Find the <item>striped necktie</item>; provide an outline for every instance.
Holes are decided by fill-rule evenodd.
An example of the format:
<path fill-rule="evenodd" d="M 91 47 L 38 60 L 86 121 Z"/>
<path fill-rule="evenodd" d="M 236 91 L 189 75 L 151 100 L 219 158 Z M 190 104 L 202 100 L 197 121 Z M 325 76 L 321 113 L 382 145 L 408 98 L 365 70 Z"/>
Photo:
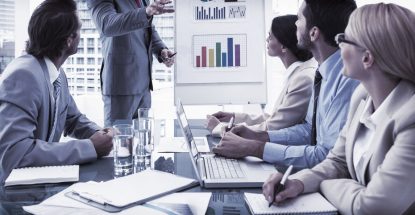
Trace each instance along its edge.
<path fill-rule="evenodd" d="M 317 131 L 316 118 L 318 105 L 318 101 L 320 90 L 321 85 L 322 77 L 318 70 L 317 70 L 315 74 L 314 85 L 314 96 L 313 115 L 312 121 L 311 138 L 311 145 L 313 145 L 313 146 L 317 144 Z"/>
<path fill-rule="evenodd" d="M 59 105 L 61 98 L 60 99 L 61 92 L 62 78 L 61 73 L 59 73 L 58 78 L 53 82 L 54 90 L 53 97 L 54 95 L 55 103 L 55 111 L 53 121 L 53 126 L 49 138 L 48 142 L 53 142 L 53 139 L 55 134 L 58 118 L 59 109 Z"/>

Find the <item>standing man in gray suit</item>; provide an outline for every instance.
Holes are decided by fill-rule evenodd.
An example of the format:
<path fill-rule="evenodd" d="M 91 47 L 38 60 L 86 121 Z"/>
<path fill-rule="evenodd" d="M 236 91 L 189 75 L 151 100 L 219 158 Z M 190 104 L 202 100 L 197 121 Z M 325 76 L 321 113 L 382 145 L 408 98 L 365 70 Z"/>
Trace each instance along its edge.
<path fill-rule="evenodd" d="M 113 131 L 109 129 L 102 130 L 94 123 L 90 121 L 78 110 L 74 101 L 69 92 L 66 77 L 61 66 L 69 56 L 76 53 L 80 37 L 80 29 L 81 25 L 76 12 L 76 3 L 72 0 L 45 0 L 34 12 L 30 20 L 28 29 L 29 37 L 26 50 L 28 54 L 20 57 L 11 62 L 5 70 L 0 80 L 0 183 L 3 183 L 10 173 L 12 169 L 20 167 L 76 164 L 93 161 L 100 157 L 108 154 L 112 148 Z M 67 142 L 58 142 L 63 132 L 67 135 L 80 139 Z"/>
<path fill-rule="evenodd" d="M 166 66 L 170 67 L 174 63 L 173 52 L 169 50 L 160 38 L 152 23 L 153 15 L 175 12 L 165 5 L 172 2 L 169 0 L 155 0 L 150 4 L 145 0 L 87 0 L 87 4 L 99 32 L 102 45 L 103 60 L 101 70 L 101 80 L 104 108 L 104 116 L 105 126 L 110 126 L 118 119 L 131 119 L 137 117 L 137 109 L 151 107 L 151 95 L 150 91 L 153 89 L 152 80 L 152 54 L 156 56 L 159 62 L 163 62 Z"/>

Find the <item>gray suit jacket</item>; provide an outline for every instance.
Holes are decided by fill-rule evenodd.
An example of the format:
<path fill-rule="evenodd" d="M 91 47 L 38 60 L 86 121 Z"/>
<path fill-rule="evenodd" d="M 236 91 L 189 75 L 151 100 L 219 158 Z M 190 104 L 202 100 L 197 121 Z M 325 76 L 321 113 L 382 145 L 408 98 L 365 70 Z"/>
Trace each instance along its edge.
<path fill-rule="evenodd" d="M 53 141 L 47 142 L 48 138 L 52 132 L 54 112 L 55 106 L 53 96 L 53 87 L 50 81 L 46 65 L 43 59 L 39 60 L 31 55 L 26 55 L 16 59 L 8 65 L 1 77 L 0 82 L 0 181 L 2 184 L 13 168 L 31 166 L 59 165 L 68 164 L 75 164 L 92 161 L 96 159 L 97 155 L 92 143 L 88 138 L 98 130 L 100 129 L 96 124 L 91 122 L 83 115 L 79 112 L 73 99 L 69 92 L 67 85 L 66 77 L 62 71 L 64 77 L 62 83 L 61 94 L 60 111 Z M 63 131 L 66 135 L 83 140 L 75 140 L 63 143 L 58 143 Z"/>
<path fill-rule="evenodd" d="M 386 114 L 381 125 L 377 127 L 367 160 L 364 166 L 365 181 L 358 181 L 353 163 L 353 151 L 355 140 L 361 125 L 359 120 L 367 101 L 367 95 L 363 87 L 357 88 L 352 98 L 348 119 L 334 147 L 323 162 L 317 165 L 312 169 L 303 170 L 290 177 L 301 180 L 304 184 L 304 192 L 315 192 L 320 190 L 330 202 L 336 206 L 342 214 L 400 214 L 404 213 L 415 214 L 415 115 L 415 85 L 402 80 L 397 87 L 397 96 L 393 97 L 390 103 L 386 104 Z"/>
<path fill-rule="evenodd" d="M 289 127 L 303 122 L 307 113 L 309 103 L 313 88 L 314 75 L 317 68 L 317 62 L 313 59 L 305 62 L 295 69 L 289 78 L 285 87 L 281 92 L 277 100 L 276 101 L 271 115 L 265 113 L 262 115 L 252 115 L 241 113 L 235 113 L 235 123 L 246 123 L 249 128 L 256 130 L 276 130 Z"/>
<path fill-rule="evenodd" d="M 148 19 L 144 8 L 139 8 L 134 0 L 87 0 L 87 4 L 100 35 L 102 43 L 103 67 L 101 70 L 101 77 L 102 91 L 103 95 L 133 95 L 142 93 L 152 88 L 151 77 L 152 53 L 158 55 L 165 46 L 154 27 Z"/>

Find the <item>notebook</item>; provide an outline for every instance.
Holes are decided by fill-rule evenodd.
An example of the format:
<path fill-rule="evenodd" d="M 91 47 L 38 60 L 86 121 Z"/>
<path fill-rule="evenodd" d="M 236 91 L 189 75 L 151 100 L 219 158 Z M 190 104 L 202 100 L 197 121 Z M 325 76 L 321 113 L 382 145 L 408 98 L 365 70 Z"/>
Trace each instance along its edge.
<path fill-rule="evenodd" d="M 73 189 L 73 191 L 65 194 L 66 196 L 84 203 L 101 209 L 110 212 L 117 212 L 146 202 L 168 194 L 198 185 L 197 181 L 193 179 L 187 178 L 172 174 L 155 170 L 146 170 L 141 172 L 126 176 L 100 183 L 92 182 L 87 182 L 80 188 Z"/>
<path fill-rule="evenodd" d="M 252 193 L 245 193 L 245 199 L 248 206 L 252 214 L 260 215 L 261 214 L 322 214 L 333 215 L 337 214 L 337 209 L 330 203 L 319 193 L 314 193 L 301 195 L 295 198 L 287 200 L 277 206 L 275 204 L 268 208 L 268 202 L 262 194 Z"/>
<path fill-rule="evenodd" d="M 54 166 L 34 167 L 30 167 L 15 169 L 13 169 L 11 173 L 5 182 L 5 186 L 22 185 L 34 184 L 49 183 L 71 182 L 79 180 L 79 165 L 67 165 L 65 166 Z"/>

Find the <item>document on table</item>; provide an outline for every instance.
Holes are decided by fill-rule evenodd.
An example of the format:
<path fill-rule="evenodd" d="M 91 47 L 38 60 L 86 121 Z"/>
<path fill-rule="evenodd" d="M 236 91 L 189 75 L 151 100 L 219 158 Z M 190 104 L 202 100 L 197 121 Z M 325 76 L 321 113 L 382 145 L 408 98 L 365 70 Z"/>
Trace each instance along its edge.
<path fill-rule="evenodd" d="M 109 213 L 99 209 L 72 199 L 65 196 L 65 194 L 75 189 L 82 189 L 82 186 L 87 186 L 88 183 L 78 183 L 71 186 L 59 193 L 45 200 L 40 204 L 29 206 L 23 206 L 23 209 L 27 212 L 37 215 L 46 214 L 69 214 L 73 215 L 78 214 L 123 214 L 121 215 L 130 214 L 167 214 L 162 210 L 158 209 L 158 207 L 163 208 L 167 208 L 171 205 L 175 207 L 180 206 L 188 206 L 192 214 L 200 215 L 205 214 L 211 197 L 211 193 L 196 193 L 192 192 L 180 193 L 175 193 L 146 203 L 142 205 L 139 205 L 129 208 L 117 213 Z M 172 212 L 175 208 L 171 208 Z"/>
<path fill-rule="evenodd" d="M 195 180 L 168 173 L 155 170 L 145 170 L 145 171 L 100 183 L 88 183 L 80 188 L 76 188 L 66 194 L 69 197 L 74 199 L 110 212 L 115 212 L 123 210 L 129 207 L 143 203 L 162 196 L 194 186 L 199 183 Z"/>
<path fill-rule="evenodd" d="M 160 138 L 159 144 L 155 146 L 155 151 L 159 152 L 159 153 L 180 152 L 188 152 L 188 146 L 186 142 L 184 137 L 162 137 L 164 138 Z M 196 141 L 196 146 L 199 152 L 210 152 L 210 149 L 206 139 L 206 137 L 194 137 L 195 143 Z"/>

